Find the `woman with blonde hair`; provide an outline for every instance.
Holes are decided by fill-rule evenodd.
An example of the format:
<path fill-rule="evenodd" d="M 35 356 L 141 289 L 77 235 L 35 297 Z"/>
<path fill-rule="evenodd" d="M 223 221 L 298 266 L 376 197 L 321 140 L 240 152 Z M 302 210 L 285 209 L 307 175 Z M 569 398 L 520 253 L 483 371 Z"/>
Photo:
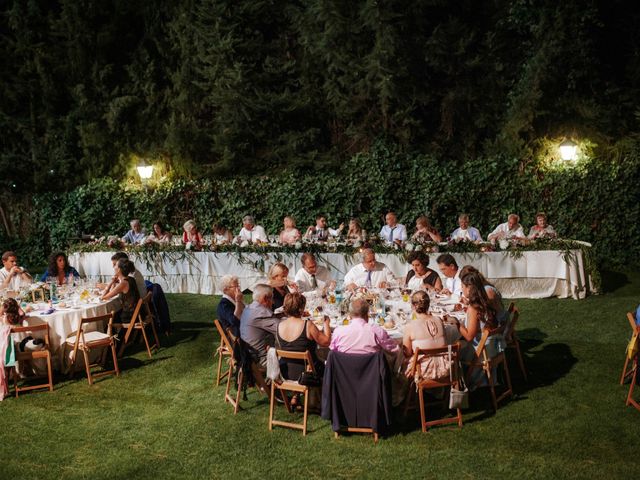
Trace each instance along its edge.
<path fill-rule="evenodd" d="M 272 310 L 275 310 L 283 306 L 285 296 L 289 293 L 297 291 L 297 286 L 294 282 L 289 282 L 288 278 L 289 272 L 289 268 L 282 263 L 278 262 L 271 266 L 268 273 L 268 285 L 273 288 L 273 301 Z"/>
<path fill-rule="evenodd" d="M 189 220 L 184 223 L 183 227 L 184 231 L 183 234 L 182 241 L 186 246 L 190 245 L 192 249 L 197 250 L 202 250 L 203 242 L 202 236 L 198 230 L 197 226 L 194 220 Z"/>
<path fill-rule="evenodd" d="M 284 229 L 280 232 L 279 237 L 279 243 L 283 245 L 293 245 L 301 239 L 301 235 L 299 231 L 296 227 L 295 219 L 290 216 L 286 216 L 283 221 Z"/>
<path fill-rule="evenodd" d="M 422 215 L 416 219 L 416 231 L 411 238 L 414 241 L 422 243 L 425 242 L 441 242 L 442 238 L 438 231 L 434 228 L 432 226 L 427 216 Z"/>

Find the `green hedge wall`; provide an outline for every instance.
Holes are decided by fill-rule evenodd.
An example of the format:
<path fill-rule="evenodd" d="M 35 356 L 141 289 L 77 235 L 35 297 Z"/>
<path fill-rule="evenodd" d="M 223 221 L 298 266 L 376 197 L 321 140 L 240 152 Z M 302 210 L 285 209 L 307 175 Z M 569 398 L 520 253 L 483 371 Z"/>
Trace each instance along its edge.
<path fill-rule="evenodd" d="M 175 234 L 187 218 L 194 218 L 207 233 L 216 220 L 238 232 L 243 215 L 250 213 L 272 234 L 279 233 L 284 215 L 294 215 L 301 230 L 313 223 L 316 212 L 326 213 L 330 225 L 335 226 L 353 216 L 359 216 L 368 232 L 378 232 L 387 209 L 394 209 L 411 232 L 417 216 L 426 213 L 445 238 L 457 226 L 457 213 L 468 212 L 484 237 L 511 212 L 519 213 L 527 231 L 537 211 L 545 211 L 561 236 L 593 242 L 598 263 L 608 266 L 640 266 L 640 163 L 634 146 L 613 160 L 584 159 L 573 165 L 528 165 L 514 158 L 502 156 L 443 162 L 433 155 L 404 154 L 380 142 L 368 153 L 354 156 L 338 170 L 281 170 L 266 176 L 246 176 L 223 179 L 175 180 L 162 182 L 147 189 L 108 178 L 98 179 L 67 193 L 41 194 L 34 197 L 4 199 L 4 205 L 18 234 L 1 237 L 3 248 L 15 248 L 26 262 L 40 265 L 52 249 L 65 247 L 70 239 L 82 233 L 123 235 L 127 230 L 130 218 L 139 217 L 148 230 L 156 219 L 164 220 Z"/>

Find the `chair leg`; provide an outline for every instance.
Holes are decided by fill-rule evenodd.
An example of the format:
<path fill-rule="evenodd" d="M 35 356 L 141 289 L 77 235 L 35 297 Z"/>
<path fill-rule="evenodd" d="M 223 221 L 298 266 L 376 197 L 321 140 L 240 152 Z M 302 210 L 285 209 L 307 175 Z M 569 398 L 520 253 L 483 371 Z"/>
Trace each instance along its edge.
<path fill-rule="evenodd" d="M 93 385 L 93 382 L 91 374 L 91 370 L 88 353 L 85 349 L 82 349 L 85 363 L 85 367 L 87 375 L 89 386 Z"/>
<path fill-rule="evenodd" d="M 12 368 L 12 372 L 14 383 L 14 389 L 16 399 L 19 396 L 18 379 L 17 365 L 16 365 Z"/>
<path fill-rule="evenodd" d="M 151 323 L 151 327 L 152 331 L 155 341 L 156 348 L 159 350 L 160 348 L 160 344 L 159 339 L 155 325 L 155 321 L 152 320 Z"/>
<path fill-rule="evenodd" d="M 269 431 L 272 431 L 273 423 L 274 408 L 275 398 L 275 384 L 273 381 L 271 384 L 270 411 L 269 409 L 269 421 L 268 423 Z"/>
<path fill-rule="evenodd" d="M 48 351 L 47 360 L 48 379 L 49 381 L 48 387 L 49 385 L 49 391 L 52 392 L 53 390 L 53 381 L 52 368 L 51 355 Z"/>
<path fill-rule="evenodd" d="M 504 355 L 502 364 L 503 363 L 506 379 L 508 390 L 505 394 L 505 396 L 508 392 L 509 397 L 513 399 L 513 392 L 512 385 L 510 377 L 510 373 L 506 356 L 505 357 Z M 525 376 L 525 381 L 526 379 L 526 374 Z"/>
<path fill-rule="evenodd" d="M 215 382 L 215 386 L 219 386 L 221 377 L 222 365 L 222 354 L 221 347 L 218 347 L 217 351 L 218 359 L 217 373 Z M 215 359 L 215 355 L 214 353 L 214 357 Z"/>
<path fill-rule="evenodd" d="M 304 395 L 304 404 L 303 425 L 303 436 L 306 436 L 307 431 L 308 409 L 308 394 L 309 390 L 307 389 L 306 389 L 303 395 Z"/>
<path fill-rule="evenodd" d="M 423 390 L 424 389 L 420 388 L 418 390 L 419 404 L 421 420 L 421 426 L 422 432 L 426 432 L 427 431 L 426 424 L 426 417 L 424 399 L 424 395 Z"/>
<path fill-rule="evenodd" d="M 625 355 L 625 360 L 624 365 L 622 370 L 622 374 L 620 380 L 620 385 L 623 385 L 625 377 L 629 374 L 627 372 L 627 368 L 629 361 L 628 357 L 629 356 Z"/>
<path fill-rule="evenodd" d="M 234 414 L 237 414 L 239 410 L 240 399 L 241 395 L 243 380 L 243 373 L 241 370 L 238 376 L 237 392 L 236 395 L 236 401 L 234 409 Z"/>
<path fill-rule="evenodd" d="M 115 341 L 114 343 L 113 339 L 110 347 L 112 352 L 112 355 L 116 376 L 120 375 L 119 365 L 118 364 L 116 350 L 115 345 Z"/>
<path fill-rule="evenodd" d="M 637 378 L 637 371 L 638 357 L 636 356 L 633 361 L 634 365 L 632 369 L 633 370 L 633 374 L 631 379 L 631 383 L 629 389 L 626 402 L 626 406 L 631 405 L 638 410 L 640 410 L 640 404 L 633 399 L 633 394 Z"/>
<path fill-rule="evenodd" d="M 144 341 L 148 355 L 149 358 L 152 358 L 152 355 L 148 339 L 145 331 L 145 327 L 144 324 L 141 323 L 141 328 L 140 328 Z"/>

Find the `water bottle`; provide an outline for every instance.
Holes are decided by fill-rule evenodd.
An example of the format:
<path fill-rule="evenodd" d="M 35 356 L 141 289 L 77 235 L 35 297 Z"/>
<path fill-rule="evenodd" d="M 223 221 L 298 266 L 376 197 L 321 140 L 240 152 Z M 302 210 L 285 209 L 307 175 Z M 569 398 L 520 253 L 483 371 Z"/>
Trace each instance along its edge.
<path fill-rule="evenodd" d="M 51 302 L 56 302 L 58 301 L 57 294 L 57 288 L 55 280 L 50 282 L 50 298 Z"/>

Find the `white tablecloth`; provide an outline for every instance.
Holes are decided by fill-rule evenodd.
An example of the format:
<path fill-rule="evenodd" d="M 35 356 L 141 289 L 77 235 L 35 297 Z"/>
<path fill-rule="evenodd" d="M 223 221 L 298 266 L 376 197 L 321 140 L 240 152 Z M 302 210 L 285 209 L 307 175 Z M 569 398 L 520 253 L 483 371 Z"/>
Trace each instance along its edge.
<path fill-rule="evenodd" d="M 537 251 L 523 252 L 522 256 L 516 259 L 503 252 L 453 254 L 459 266 L 474 265 L 508 298 L 540 298 L 556 296 L 563 298 L 571 297 L 577 299 L 583 298 L 592 290 L 588 276 L 585 271 L 582 250 L 572 250 L 572 260 L 565 262 L 560 251 Z M 237 276 L 243 289 L 250 289 L 257 283 L 265 279 L 265 273 L 274 262 L 281 261 L 290 267 L 290 279 L 301 266 L 300 259 L 301 254 L 283 254 L 271 253 L 266 255 L 204 252 L 195 252 L 187 257 L 176 261 L 176 257 L 160 253 L 154 255 L 151 266 L 142 258 L 132 254 L 131 258 L 146 280 L 159 284 L 167 293 L 221 294 L 220 281 L 223 275 L 232 274 Z M 107 282 L 114 274 L 110 258 L 113 252 L 93 252 L 89 253 L 75 253 L 70 256 L 70 263 L 83 275 L 94 281 Z M 318 262 L 326 266 L 338 281 L 343 280 L 345 273 L 360 259 L 338 253 L 318 254 Z M 386 264 L 397 277 L 401 278 L 405 276 L 410 267 L 401 257 L 391 254 L 378 254 L 377 259 Z M 430 267 L 439 272 L 436 262 L 437 254 L 430 254 Z"/>
<path fill-rule="evenodd" d="M 98 316 L 106 314 L 119 308 L 120 302 L 117 297 L 106 302 L 82 305 L 79 309 L 63 309 L 57 308 L 55 312 L 48 315 L 44 315 L 39 311 L 30 312 L 27 316 L 24 325 L 28 325 L 32 326 L 47 323 L 49 326 L 50 348 L 52 355 L 53 367 L 57 370 L 62 370 L 64 350 L 63 348 L 65 340 L 70 334 L 76 331 L 82 318 L 86 318 Z M 97 329 L 97 324 L 88 324 L 85 331 L 93 331 Z"/>

